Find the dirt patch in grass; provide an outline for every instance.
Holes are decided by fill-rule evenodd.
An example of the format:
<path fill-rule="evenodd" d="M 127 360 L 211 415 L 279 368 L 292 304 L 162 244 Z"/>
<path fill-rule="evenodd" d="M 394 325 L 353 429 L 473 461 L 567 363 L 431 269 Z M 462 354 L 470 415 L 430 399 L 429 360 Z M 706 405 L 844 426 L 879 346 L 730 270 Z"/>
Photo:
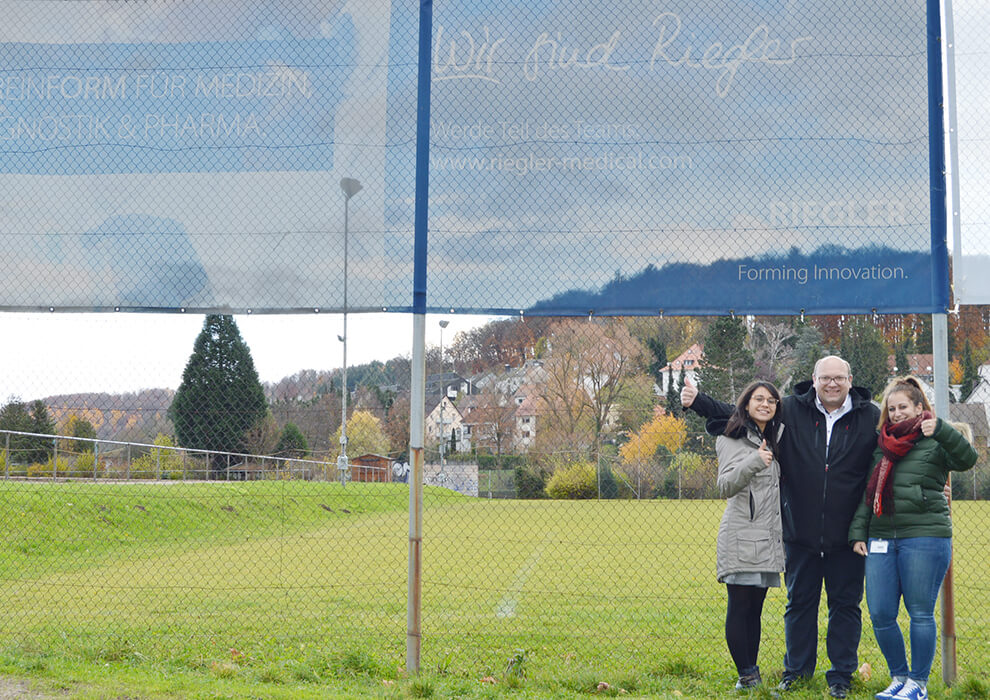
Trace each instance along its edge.
<path fill-rule="evenodd" d="M 34 699 L 53 698 L 54 696 L 41 693 L 32 689 L 30 685 L 24 681 L 12 678 L 0 676 L 0 700 L 7 700 L 16 698 L 21 699 Z"/>

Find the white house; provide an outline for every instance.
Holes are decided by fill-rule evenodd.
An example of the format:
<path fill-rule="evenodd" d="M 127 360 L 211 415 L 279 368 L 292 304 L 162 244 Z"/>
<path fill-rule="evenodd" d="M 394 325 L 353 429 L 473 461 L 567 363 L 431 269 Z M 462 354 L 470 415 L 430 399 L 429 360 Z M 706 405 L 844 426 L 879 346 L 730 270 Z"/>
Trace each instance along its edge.
<path fill-rule="evenodd" d="M 703 361 L 703 345 L 695 343 L 666 365 L 662 370 L 660 385 L 655 385 L 655 392 L 659 395 L 665 395 L 667 391 L 668 378 L 673 370 L 673 380 L 676 386 L 679 380 L 681 371 L 683 368 L 685 379 L 697 384 L 697 371 Z"/>
<path fill-rule="evenodd" d="M 452 435 L 457 445 L 457 449 L 460 450 L 464 439 L 463 428 L 463 416 L 452 400 L 450 394 L 446 395 L 434 395 L 426 397 L 426 407 L 428 411 L 425 423 L 426 438 L 428 443 L 439 443 L 442 437 L 449 445 Z"/>

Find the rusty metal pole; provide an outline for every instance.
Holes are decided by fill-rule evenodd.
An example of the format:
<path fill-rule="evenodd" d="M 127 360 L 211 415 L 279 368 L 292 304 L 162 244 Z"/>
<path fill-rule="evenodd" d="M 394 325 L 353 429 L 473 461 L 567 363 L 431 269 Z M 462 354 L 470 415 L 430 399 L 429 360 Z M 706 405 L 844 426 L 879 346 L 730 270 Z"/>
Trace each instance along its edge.
<path fill-rule="evenodd" d="M 425 315 L 414 315 L 410 421 L 410 453 L 409 494 L 408 578 L 406 665 L 407 673 L 418 673 L 420 667 L 421 637 L 422 552 L 423 486 L 425 429 Z"/>
<path fill-rule="evenodd" d="M 950 566 L 943 581 L 940 592 L 941 604 L 941 645 L 942 677 L 947 686 L 955 681 L 958 671 L 957 667 L 954 598 L 952 565 L 950 559 Z M 948 387 L 948 338 L 947 313 L 932 314 L 933 364 L 936 414 L 946 420 L 950 418 Z"/>
<path fill-rule="evenodd" d="M 950 557 L 950 564 L 943 581 L 941 590 L 942 656 L 942 678 L 946 685 L 950 686 L 955 682 L 958 672 L 955 621 L 954 590 L 953 563 Z M 951 496 L 948 503 L 951 515 Z M 951 487 L 951 474 L 947 483 Z"/>

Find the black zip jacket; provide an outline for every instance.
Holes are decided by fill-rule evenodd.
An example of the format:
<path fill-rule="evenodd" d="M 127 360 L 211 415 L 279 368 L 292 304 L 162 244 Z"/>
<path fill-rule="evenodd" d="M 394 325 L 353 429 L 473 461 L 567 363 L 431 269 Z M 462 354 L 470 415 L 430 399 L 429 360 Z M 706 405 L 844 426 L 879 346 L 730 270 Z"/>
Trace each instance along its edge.
<path fill-rule="evenodd" d="M 872 455 L 877 445 L 877 427 L 880 409 L 871 402 L 868 390 L 857 386 L 851 388 L 852 409 L 840 418 L 833 427 L 830 442 L 826 448 L 826 430 L 825 417 L 815 404 L 815 392 L 811 380 L 797 384 L 793 393 L 783 399 L 781 416 L 785 427 L 779 447 L 780 452 L 783 537 L 785 542 L 821 552 L 848 547 L 848 531 L 854 513 L 864 494 L 868 476 L 873 466 Z M 721 434 L 733 407 L 699 392 L 690 409 L 707 419 L 708 432 L 715 435 Z"/>

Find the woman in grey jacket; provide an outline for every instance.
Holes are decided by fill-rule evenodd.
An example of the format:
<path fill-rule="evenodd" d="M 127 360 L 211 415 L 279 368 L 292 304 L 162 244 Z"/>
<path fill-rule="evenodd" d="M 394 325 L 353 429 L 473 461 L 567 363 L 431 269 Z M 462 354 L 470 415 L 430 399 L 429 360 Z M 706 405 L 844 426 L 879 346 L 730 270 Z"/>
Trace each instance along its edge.
<path fill-rule="evenodd" d="M 762 683 L 758 663 L 762 609 L 768 588 L 780 586 L 780 573 L 784 567 L 779 485 L 780 469 L 777 459 L 777 445 L 783 430 L 779 412 L 780 396 L 778 390 L 768 382 L 758 381 L 749 385 L 738 399 L 722 436 L 717 439 L 718 474 L 717 483 L 720 496 L 728 499 L 718 532 L 716 569 L 718 580 L 726 584 L 728 597 L 725 630 L 727 644 L 738 673 L 737 689 L 754 687 Z"/>

